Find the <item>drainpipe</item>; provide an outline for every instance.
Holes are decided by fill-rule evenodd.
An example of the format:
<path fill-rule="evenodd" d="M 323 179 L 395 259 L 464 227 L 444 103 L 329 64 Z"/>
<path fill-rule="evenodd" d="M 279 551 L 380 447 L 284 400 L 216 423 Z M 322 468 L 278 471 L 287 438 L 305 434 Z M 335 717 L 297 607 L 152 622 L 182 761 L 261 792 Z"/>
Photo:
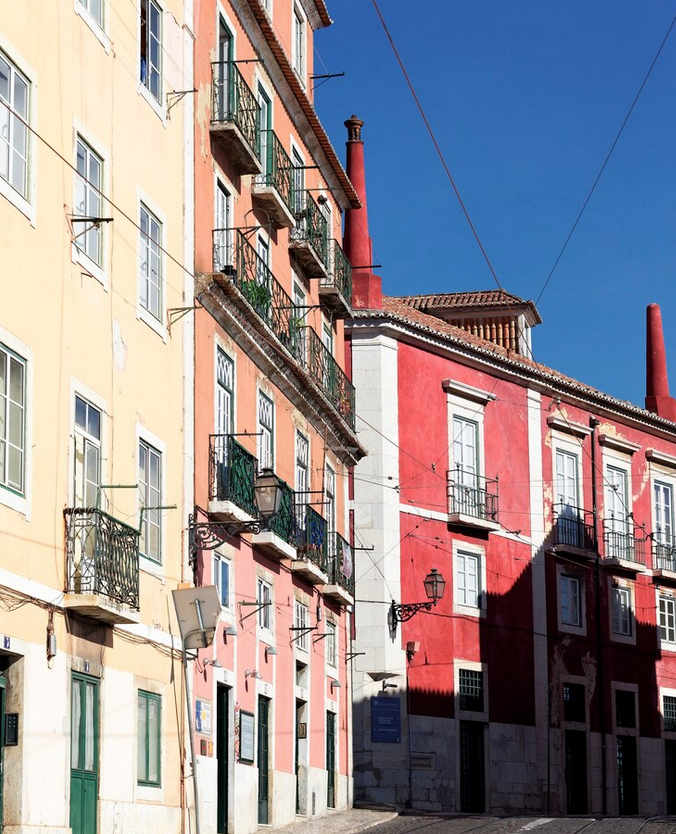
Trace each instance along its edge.
<path fill-rule="evenodd" d="M 599 729 L 601 737 L 602 815 L 607 814 L 607 775 L 606 742 L 605 682 L 603 660 L 601 585 L 600 557 L 598 528 L 597 478 L 596 461 L 596 429 L 601 422 L 592 416 L 589 422 L 591 429 L 592 500 L 595 559 L 594 579 L 595 587 L 596 640 L 597 646 L 597 681 Z"/>

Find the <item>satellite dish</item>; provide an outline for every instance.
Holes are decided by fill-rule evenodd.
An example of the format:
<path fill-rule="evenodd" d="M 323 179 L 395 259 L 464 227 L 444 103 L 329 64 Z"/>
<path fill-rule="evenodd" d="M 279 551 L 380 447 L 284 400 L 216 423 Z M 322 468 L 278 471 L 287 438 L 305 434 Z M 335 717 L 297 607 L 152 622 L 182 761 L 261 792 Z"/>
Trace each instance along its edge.
<path fill-rule="evenodd" d="M 216 585 L 208 585 L 195 588 L 175 589 L 172 593 L 184 649 L 195 649 L 207 647 L 212 643 L 217 624 L 221 611 L 221 606 Z"/>

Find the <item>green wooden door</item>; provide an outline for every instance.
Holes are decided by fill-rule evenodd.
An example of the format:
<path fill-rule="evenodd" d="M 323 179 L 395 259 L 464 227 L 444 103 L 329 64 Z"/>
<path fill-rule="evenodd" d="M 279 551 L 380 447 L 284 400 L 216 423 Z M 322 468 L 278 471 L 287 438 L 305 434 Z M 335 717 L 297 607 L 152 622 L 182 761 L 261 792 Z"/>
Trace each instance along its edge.
<path fill-rule="evenodd" d="M 72 677 L 71 722 L 71 768 L 70 791 L 70 824 L 73 834 L 96 834 L 98 783 L 99 681 L 91 677 L 74 673 Z"/>
<path fill-rule="evenodd" d="M 268 805 L 269 793 L 269 699 L 259 695 L 258 704 L 258 755 L 257 759 L 258 769 L 258 824 L 268 824 L 269 818 L 269 809 Z"/>
<path fill-rule="evenodd" d="M 336 764 L 335 745 L 335 723 L 336 715 L 332 712 L 328 711 L 326 715 L 326 757 L 327 779 L 327 807 L 331 808 L 335 808 L 336 804 L 335 794 L 336 780 L 335 768 Z"/>
<path fill-rule="evenodd" d="M 228 688 L 219 685 L 217 689 L 217 716 L 216 739 L 217 777 L 217 834 L 226 834 L 228 818 Z"/>

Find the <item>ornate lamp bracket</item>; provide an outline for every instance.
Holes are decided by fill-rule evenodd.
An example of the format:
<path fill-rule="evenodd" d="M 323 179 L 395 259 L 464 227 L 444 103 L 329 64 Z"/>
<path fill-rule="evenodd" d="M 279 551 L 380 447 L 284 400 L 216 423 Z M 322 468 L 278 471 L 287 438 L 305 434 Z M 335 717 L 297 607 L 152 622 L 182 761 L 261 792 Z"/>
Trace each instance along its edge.
<path fill-rule="evenodd" d="M 404 622 L 409 620 L 417 613 L 421 610 L 431 611 L 437 600 L 417 603 L 403 604 L 396 604 L 393 599 L 391 607 L 391 622 Z"/>

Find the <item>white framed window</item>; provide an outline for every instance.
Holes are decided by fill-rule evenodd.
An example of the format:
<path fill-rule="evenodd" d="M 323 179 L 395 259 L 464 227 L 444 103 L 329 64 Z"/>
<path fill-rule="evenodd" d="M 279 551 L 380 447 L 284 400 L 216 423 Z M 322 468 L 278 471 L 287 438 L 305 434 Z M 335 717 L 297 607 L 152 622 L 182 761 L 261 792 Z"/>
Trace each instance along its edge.
<path fill-rule="evenodd" d="M 473 720 L 487 720 L 489 711 L 488 684 L 488 669 L 486 664 L 480 662 L 457 659 L 454 663 L 453 673 L 454 679 L 454 698 L 456 715 Z"/>
<path fill-rule="evenodd" d="M 327 523 L 327 532 L 332 535 L 336 530 L 336 475 L 334 469 L 327 463 L 325 469 L 325 515 Z"/>
<path fill-rule="evenodd" d="M 676 733 L 676 690 L 672 689 L 665 689 L 660 690 L 662 723 L 664 733 L 670 735 L 672 739 Z"/>
<path fill-rule="evenodd" d="M 486 603 L 486 577 L 485 554 L 482 548 L 460 542 L 453 542 L 454 582 L 454 596 L 453 603 L 455 612 L 475 616 L 484 616 Z"/>
<path fill-rule="evenodd" d="M 304 211 L 306 198 L 305 187 L 305 162 L 300 152 L 295 145 L 291 145 L 291 152 L 293 196 L 294 213 L 300 214 Z M 304 219 L 301 219 L 297 222 L 302 226 Z"/>
<path fill-rule="evenodd" d="M 101 411 L 82 396 L 75 394 L 74 429 L 74 454 L 75 458 L 74 475 L 74 507 L 94 508 L 98 506 L 101 462 L 101 441 L 102 419 Z"/>
<path fill-rule="evenodd" d="M 674 491 L 673 485 L 669 482 L 655 479 L 653 483 L 655 537 L 659 544 L 670 545 L 673 543 L 674 518 L 674 503 L 673 499 Z"/>
<path fill-rule="evenodd" d="M 579 458 L 577 454 L 564 449 L 556 448 L 555 453 L 555 482 L 556 504 L 579 508 L 579 483 L 578 478 Z"/>
<path fill-rule="evenodd" d="M 295 644 L 297 648 L 308 652 L 309 644 L 309 633 L 307 630 L 309 626 L 309 609 L 307 605 L 296 599 L 294 605 L 294 612 Z"/>
<path fill-rule="evenodd" d="M 77 249 L 99 267 L 103 267 L 103 226 L 101 222 L 103 211 L 103 202 L 101 194 L 103 187 L 103 160 L 79 134 L 76 140 L 76 158 L 75 199 L 73 225 L 74 234 L 73 241 Z"/>
<path fill-rule="evenodd" d="M 138 449 L 139 479 L 139 488 L 141 495 L 141 505 L 143 512 L 143 520 L 140 544 L 142 555 L 156 562 L 161 562 L 161 537 L 162 533 L 161 512 L 158 508 L 162 503 L 161 497 L 162 469 L 162 456 L 160 452 L 145 441 L 140 439 Z"/>
<path fill-rule="evenodd" d="M 162 42 L 162 10 L 155 0 L 140 0 L 140 51 L 139 55 L 140 67 L 140 82 L 158 103 L 162 104 L 161 60 Z"/>
<path fill-rule="evenodd" d="M 139 261 L 140 301 L 141 307 L 162 323 L 164 318 L 163 305 L 162 254 L 162 224 L 145 205 L 141 203 L 139 213 L 140 236 L 139 241 Z"/>
<path fill-rule="evenodd" d="M 20 495 L 25 495 L 26 391 L 26 361 L 0 343 L 0 487 Z"/>
<path fill-rule="evenodd" d="M 222 608 L 230 609 L 232 565 L 230 560 L 218 552 L 214 552 L 213 567 L 213 573 L 214 583 L 217 589 L 219 600 Z"/>
<path fill-rule="evenodd" d="M 296 429 L 296 438 L 295 443 L 296 451 L 295 474 L 296 510 L 298 523 L 301 528 L 305 528 L 305 517 L 306 509 L 309 504 L 310 480 L 309 457 L 310 453 L 309 446 L 309 439 L 301 432 Z"/>
<path fill-rule="evenodd" d="M 293 9 L 292 34 L 292 66 L 304 86 L 306 82 L 306 22 L 301 10 L 295 5 Z"/>
<path fill-rule="evenodd" d="M 233 359 L 219 345 L 216 349 L 216 386 L 215 409 L 215 430 L 218 435 L 231 435 L 234 431 L 235 401 L 235 388 L 234 381 L 235 367 Z"/>
<path fill-rule="evenodd" d="M 29 192 L 29 133 L 27 125 L 29 120 L 30 82 L 5 55 L 0 51 L 0 179 L 4 180 L 18 195 L 27 200 Z"/>
<path fill-rule="evenodd" d="M 633 591 L 629 585 L 615 583 L 611 584 L 611 638 L 621 642 L 635 642 L 635 637 L 633 603 Z"/>
<path fill-rule="evenodd" d="M 325 643 L 326 660 L 328 664 L 333 667 L 337 667 L 338 636 L 337 625 L 335 621 L 327 619 L 325 625 L 325 630 L 326 634 Z"/>
<path fill-rule="evenodd" d="M 303 366 L 307 365 L 307 346 L 306 297 L 304 292 L 296 279 L 294 272 L 293 291 L 293 351 L 296 358 Z"/>
<path fill-rule="evenodd" d="M 479 466 L 478 455 L 478 422 L 456 415 L 453 419 L 453 453 L 454 475 L 460 485 L 472 488 L 477 487 L 477 478 Z"/>
<path fill-rule="evenodd" d="M 215 192 L 215 209 L 213 241 L 213 265 L 214 271 L 221 271 L 227 266 L 231 266 L 233 254 L 231 249 L 232 203 L 231 193 L 217 178 Z"/>
<path fill-rule="evenodd" d="M 582 627 L 582 601 L 581 597 L 582 589 L 582 583 L 580 577 L 567 574 L 562 574 L 560 578 L 560 592 L 561 620 L 563 624 L 571 626 Z"/>
<path fill-rule="evenodd" d="M 257 620 L 258 627 L 266 631 L 270 631 L 272 627 L 272 585 L 263 578 L 258 576 L 257 581 L 257 595 L 256 599 L 259 606 Z"/>
<path fill-rule="evenodd" d="M 258 459 L 259 469 L 273 469 L 274 465 L 274 402 L 265 394 L 259 390 L 258 397 Z"/>
<path fill-rule="evenodd" d="M 88 14 L 91 19 L 102 29 L 104 28 L 104 0 L 76 0 L 79 4 Z"/>
<path fill-rule="evenodd" d="M 659 606 L 659 622 L 660 642 L 662 645 L 667 644 L 676 649 L 676 600 L 672 595 L 664 593 L 659 593 L 658 608 Z"/>

